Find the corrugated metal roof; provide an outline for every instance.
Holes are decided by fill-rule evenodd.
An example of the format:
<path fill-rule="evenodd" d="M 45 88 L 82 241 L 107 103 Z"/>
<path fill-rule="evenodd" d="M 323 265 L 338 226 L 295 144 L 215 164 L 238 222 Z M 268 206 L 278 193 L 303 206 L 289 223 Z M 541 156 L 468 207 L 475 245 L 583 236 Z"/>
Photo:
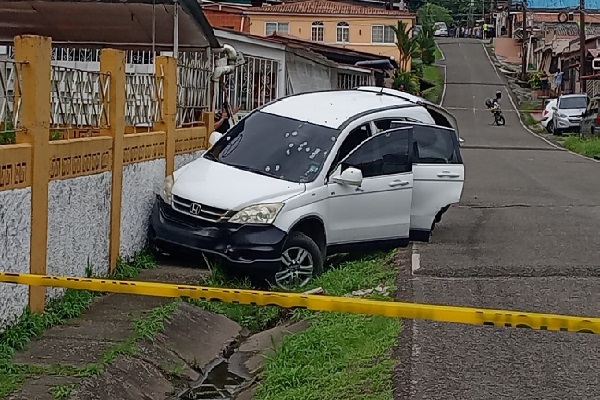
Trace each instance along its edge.
<path fill-rule="evenodd" d="M 18 1 L 2 0 L 0 4 L 0 43 L 11 43 L 15 36 L 28 34 L 52 37 L 54 43 L 91 47 L 141 48 L 150 49 L 152 45 L 152 21 L 153 9 L 152 0 L 22 0 Z M 220 47 L 218 42 L 199 5 L 196 0 L 178 0 L 181 6 L 179 14 L 179 50 L 198 50 L 208 47 Z M 174 6 L 172 0 L 156 0 L 156 49 L 160 51 L 173 50 L 173 22 Z"/>

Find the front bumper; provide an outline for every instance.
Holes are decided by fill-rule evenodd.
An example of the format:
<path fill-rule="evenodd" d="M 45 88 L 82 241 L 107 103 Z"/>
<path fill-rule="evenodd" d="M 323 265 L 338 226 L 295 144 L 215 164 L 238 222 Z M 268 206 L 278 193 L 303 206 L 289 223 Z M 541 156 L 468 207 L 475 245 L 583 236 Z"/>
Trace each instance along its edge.
<path fill-rule="evenodd" d="M 578 130 L 580 127 L 580 119 L 573 119 L 557 117 L 556 122 L 556 128 L 561 129 L 565 129 Z"/>
<path fill-rule="evenodd" d="M 228 264 L 241 267 L 249 267 L 253 269 L 278 270 L 281 264 L 281 256 L 287 233 L 271 225 L 243 225 L 227 223 L 220 223 L 201 220 L 174 210 L 157 195 L 150 220 L 149 238 L 150 242 L 159 249 L 169 252 L 180 253 L 206 253 L 217 256 L 225 260 Z"/>

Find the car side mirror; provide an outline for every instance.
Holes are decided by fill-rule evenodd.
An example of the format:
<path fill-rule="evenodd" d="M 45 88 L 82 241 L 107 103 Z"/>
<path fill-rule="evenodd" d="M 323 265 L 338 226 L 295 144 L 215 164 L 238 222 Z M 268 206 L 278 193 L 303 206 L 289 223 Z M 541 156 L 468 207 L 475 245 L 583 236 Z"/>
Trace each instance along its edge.
<path fill-rule="evenodd" d="M 213 146 L 213 145 L 224 135 L 216 131 L 213 131 L 210 136 L 209 139 L 209 147 Z"/>
<path fill-rule="evenodd" d="M 363 178 L 361 170 L 353 167 L 350 167 L 345 170 L 338 176 L 332 177 L 332 181 L 341 184 L 349 185 L 354 186 L 360 186 L 362 182 Z"/>
<path fill-rule="evenodd" d="M 557 111 L 558 110 L 557 107 L 553 106 L 552 109 L 553 111 Z"/>

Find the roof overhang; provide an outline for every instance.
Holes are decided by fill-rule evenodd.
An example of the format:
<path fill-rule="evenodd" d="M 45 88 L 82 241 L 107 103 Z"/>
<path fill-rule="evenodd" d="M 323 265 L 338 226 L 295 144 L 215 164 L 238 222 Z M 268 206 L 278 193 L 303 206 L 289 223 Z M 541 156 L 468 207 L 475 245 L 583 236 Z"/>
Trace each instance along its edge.
<path fill-rule="evenodd" d="M 0 0 L 0 43 L 10 44 L 17 35 L 35 35 L 51 37 L 54 44 L 93 48 L 102 47 L 109 47 L 129 49 L 151 49 L 153 45 L 153 14 L 156 22 L 155 47 L 156 51 L 169 51 L 173 49 L 174 37 L 174 16 L 175 6 L 172 0 Z M 206 19 L 197 0 L 179 0 L 179 35 L 178 45 L 180 51 L 195 51 L 210 47 L 216 48 L 220 47 L 212 28 Z"/>
<path fill-rule="evenodd" d="M 265 40 L 263 37 L 256 36 L 232 30 L 220 28 L 215 28 L 215 33 L 216 37 L 222 41 L 232 40 L 246 43 L 268 48 L 276 49 L 281 50 L 285 50 L 286 46 L 284 44 L 277 42 Z"/>

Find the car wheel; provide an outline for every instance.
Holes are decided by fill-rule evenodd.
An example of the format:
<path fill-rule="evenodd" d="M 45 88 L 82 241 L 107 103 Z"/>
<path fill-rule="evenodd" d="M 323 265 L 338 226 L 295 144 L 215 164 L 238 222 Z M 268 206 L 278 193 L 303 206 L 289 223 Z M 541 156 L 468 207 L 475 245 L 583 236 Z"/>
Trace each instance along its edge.
<path fill-rule="evenodd" d="M 553 133 L 554 126 L 552 121 L 549 121 L 547 125 L 546 124 L 546 129 L 548 133 Z"/>
<path fill-rule="evenodd" d="M 319 248 L 315 242 L 305 234 L 298 232 L 292 232 L 289 236 L 284 246 L 282 253 L 280 270 L 276 272 L 273 278 L 276 285 L 284 290 L 306 286 L 312 278 L 320 274 L 323 268 L 323 257 Z"/>

